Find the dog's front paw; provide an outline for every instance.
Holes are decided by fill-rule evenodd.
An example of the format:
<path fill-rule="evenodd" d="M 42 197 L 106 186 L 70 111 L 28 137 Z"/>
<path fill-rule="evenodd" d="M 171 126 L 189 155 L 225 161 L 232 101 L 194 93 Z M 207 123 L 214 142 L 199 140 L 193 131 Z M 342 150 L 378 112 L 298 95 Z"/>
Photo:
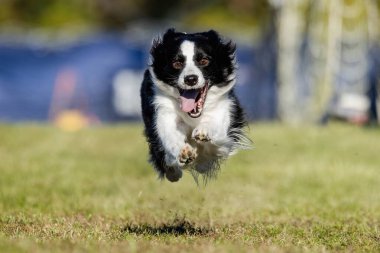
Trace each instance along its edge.
<path fill-rule="evenodd" d="M 210 139 L 209 134 L 206 128 L 202 128 L 198 127 L 194 129 L 192 133 L 192 138 L 198 143 L 207 142 L 211 141 L 211 137 Z"/>
<path fill-rule="evenodd" d="M 197 152 L 196 148 L 194 148 L 188 144 L 186 143 L 184 147 L 181 150 L 179 155 L 178 160 L 181 166 L 186 165 L 191 163 L 195 160 L 197 156 Z"/>

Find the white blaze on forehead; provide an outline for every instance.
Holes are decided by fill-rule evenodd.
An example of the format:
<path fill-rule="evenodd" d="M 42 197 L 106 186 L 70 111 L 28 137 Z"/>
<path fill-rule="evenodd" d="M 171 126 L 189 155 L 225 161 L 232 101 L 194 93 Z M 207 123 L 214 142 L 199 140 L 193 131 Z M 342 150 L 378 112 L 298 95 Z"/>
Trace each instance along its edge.
<path fill-rule="evenodd" d="M 193 63 L 193 59 L 195 52 L 195 46 L 194 42 L 188 41 L 185 40 L 181 45 L 180 48 L 182 52 L 182 53 L 186 58 L 186 65 L 191 62 Z"/>
<path fill-rule="evenodd" d="M 186 59 L 185 60 L 185 65 L 183 70 L 179 77 L 179 82 L 180 86 L 184 86 L 184 77 L 190 75 L 197 75 L 198 77 L 198 87 L 193 87 L 195 88 L 199 88 L 204 85 L 205 81 L 203 75 L 201 71 L 195 64 L 195 43 L 191 41 L 186 40 L 180 45 L 180 49 L 183 55 Z"/>

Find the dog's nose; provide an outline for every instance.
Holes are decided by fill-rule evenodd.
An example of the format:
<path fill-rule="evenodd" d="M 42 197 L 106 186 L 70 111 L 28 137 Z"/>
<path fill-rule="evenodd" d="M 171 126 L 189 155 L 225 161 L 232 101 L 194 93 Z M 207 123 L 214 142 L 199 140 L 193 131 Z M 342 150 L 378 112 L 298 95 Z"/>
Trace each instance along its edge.
<path fill-rule="evenodd" d="M 184 81 L 186 85 L 193 86 L 197 84 L 198 80 L 198 76 L 196 75 L 187 75 L 186 77 L 185 75 Z"/>

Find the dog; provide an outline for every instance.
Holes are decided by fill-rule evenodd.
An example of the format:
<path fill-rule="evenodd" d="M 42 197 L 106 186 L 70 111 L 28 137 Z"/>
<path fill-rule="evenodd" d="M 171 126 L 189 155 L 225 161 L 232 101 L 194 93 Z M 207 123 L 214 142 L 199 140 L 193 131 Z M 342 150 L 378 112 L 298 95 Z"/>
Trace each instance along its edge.
<path fill-rule="evenodd" d="M 171 28 L 166 31 L 163 36 L 154 39 L 150 50 L 151 60 L 149 67 L 145 72 L 141 88 L 141 96 L 142 114 L 145 127 L 144 132 L 149 146 L 150 156 L 150 161 L 161 179 L 165 177 L 172 182 L 178 181 L 182 176 L 182 170 L 188 168 L 198 183 L 198 174 L 203 175 L 205 179 L 215 176 L 220 167 L 220 163 L 241 148 L 249 148 L 251 141 L 246 135 L 244 130 L 247 125 L 243 110 L 233 90 L 236 80 L 235 44 L 231 41 L 222 39 L 216 31 L 212 30 L 205 32 L 187 34 Z"/>

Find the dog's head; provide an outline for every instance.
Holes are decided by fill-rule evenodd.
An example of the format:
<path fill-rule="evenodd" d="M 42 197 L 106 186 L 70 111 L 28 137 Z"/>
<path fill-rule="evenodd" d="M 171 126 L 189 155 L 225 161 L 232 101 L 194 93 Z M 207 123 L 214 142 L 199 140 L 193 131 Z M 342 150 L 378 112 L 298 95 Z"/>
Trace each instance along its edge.
<path fill-rule="evenodd" d="M 189 34 L 177 32 L 173 29 L 168 29 L 162 38 L 154 40 L 151 51 L 151 72 L 159 87 L 179 99 L 179 104 L 182 110 L 194 118 L 200 116 L 205 102 L 208 90 L 214 86 L 219 87 L 228 86 L 235 78 L 234 74 L 235 68 L 235 45 L 230 41 L 223 41 L 216 31 L 211 30 L 207 32 L 195 33 Z"/>

